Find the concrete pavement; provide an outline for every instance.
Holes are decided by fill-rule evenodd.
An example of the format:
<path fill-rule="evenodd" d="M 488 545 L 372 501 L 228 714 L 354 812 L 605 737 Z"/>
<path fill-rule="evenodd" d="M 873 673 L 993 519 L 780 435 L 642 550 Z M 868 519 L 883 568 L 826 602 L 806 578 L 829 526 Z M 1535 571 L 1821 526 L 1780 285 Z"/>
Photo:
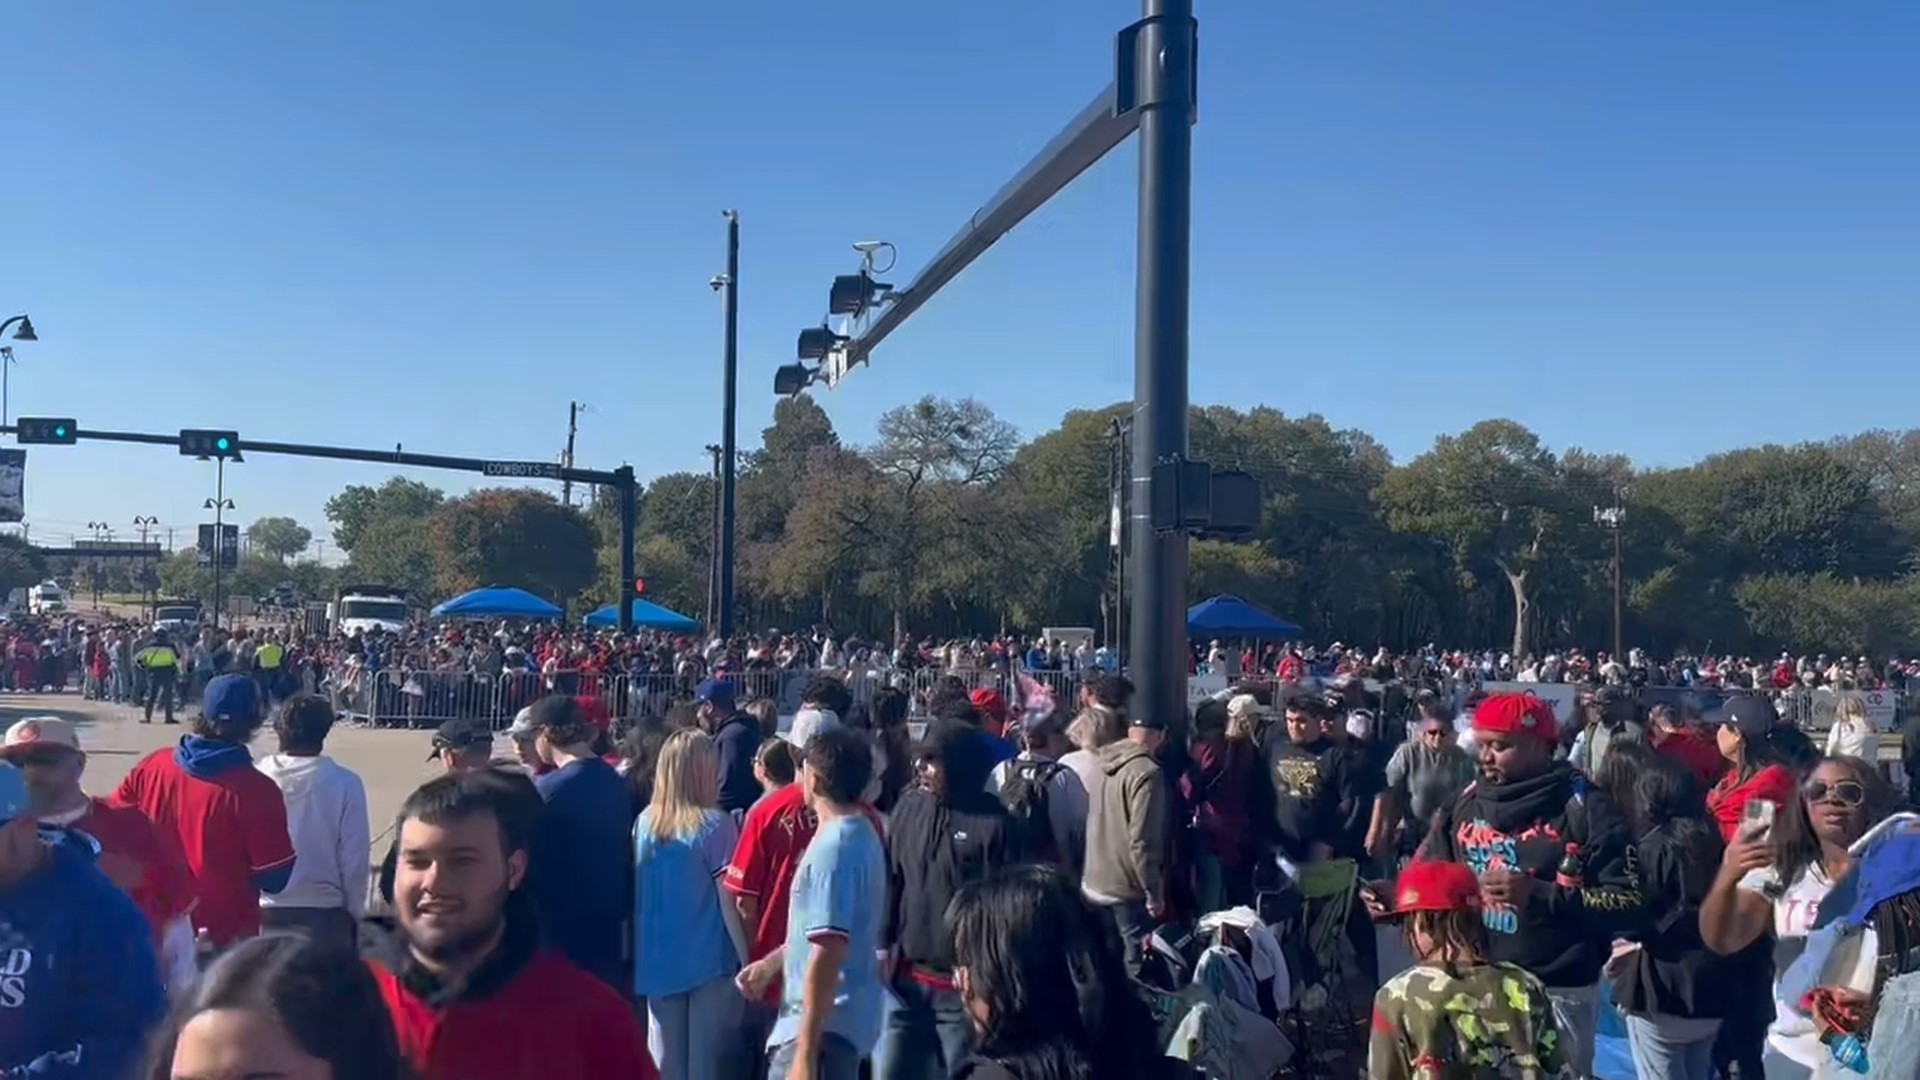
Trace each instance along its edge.
<path fill-rule="evenodd" d="M 158 714 L 151 725 L 139 723 L 141 711 L 135 707 L 85 700 L 76 692 L 60 694 L 0 693 L 0 725 L 9 725 L 27 716 L 55 715 L 79 725 L 81 744 L 88 756 L 83 786 L 91 795 L 110 795 L 136 763 L 153 750 L 174 745 L 186 728 L 162 724 Z M 437 763 L 428 760 L 432 732 L 335 726 L 327 742 L 327 755 L 359 774 L 366 783 L 374 858 L 384 854 L 388 842 L 385 835 L 405 797 L 420 783 L 440 772 Z M 251 747 L 256 758 L 275 752 L 277 745 L 272 730 L 264 728 Z M 183 721 L 197 710 L 197 705 L 177 712 Z M 512 752 L 502 739 L 495 755 Z"/>

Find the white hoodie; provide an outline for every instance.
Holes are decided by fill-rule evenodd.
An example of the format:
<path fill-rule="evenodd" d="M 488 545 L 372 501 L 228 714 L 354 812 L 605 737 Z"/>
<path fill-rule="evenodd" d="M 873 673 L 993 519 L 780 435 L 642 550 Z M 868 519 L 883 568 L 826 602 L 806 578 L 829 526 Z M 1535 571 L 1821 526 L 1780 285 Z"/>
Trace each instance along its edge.
<path fill-rule="evenodd" d="M 289 833 L 297 856 L 288 886 L 279 893 L 261 895 L 262 907 L 343 908 L 357 919 L 364 911 L 370 875 L 370 834 L 366 794 L 363 782 L 356 773 L 325 756 L 305 757 L 275 754 L 256 760 L 256 767 L 275 782 L 285 797 Z"/>

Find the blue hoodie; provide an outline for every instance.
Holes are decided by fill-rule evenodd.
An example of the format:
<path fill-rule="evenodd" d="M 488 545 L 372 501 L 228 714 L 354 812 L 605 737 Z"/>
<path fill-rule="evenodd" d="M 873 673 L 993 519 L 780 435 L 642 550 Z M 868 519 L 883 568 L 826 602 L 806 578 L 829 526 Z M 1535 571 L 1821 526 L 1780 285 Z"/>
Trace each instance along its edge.
<path fill-rule="evenodd" d="M 149 926 L 134 904 L 94 866 L 91 856 L 65 844 L 51 845 L 49 863 L 25 879 L 0 890 L 0 1075 L 13 1080 L 118 1080 L 136 1071 L 149 1035 L 165 1015 L 165 996 Z"/>
<path fill-rule="evenodd" d="M 186 774 L 197 779 L 209 780 L 226 771 L 236 768 L 253 768 L 253 756 L 245 745 L 193 735 L 184 735 L 174 751 L 174 760 Z M 261 892 L 274 895 L 284 891 L 291 880 L 294 863 L 290 863 L 254 875 L 254 885 Z"/>

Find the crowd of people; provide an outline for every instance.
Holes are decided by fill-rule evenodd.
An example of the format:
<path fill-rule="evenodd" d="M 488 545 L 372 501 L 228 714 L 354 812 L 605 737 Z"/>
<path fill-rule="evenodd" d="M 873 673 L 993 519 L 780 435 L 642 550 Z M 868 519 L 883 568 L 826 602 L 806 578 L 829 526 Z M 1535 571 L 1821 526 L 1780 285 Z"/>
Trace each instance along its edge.
<path fill-rule="evenodd" d="M 82 657 L 86 691 L 170 710 L 174 693 L 200 700 L 177 745 L 142 760 L 114 792 L 87 792 L 80 732 L 54 716 L 14 723 L 0 753 L 0 911 L 15 941 L 0 978 L 1 1066 L 25 1076 L 321 1076 L 473 1080 L 494 1076 L 1134 1078 L 1325 1075 L 1358 1068 L 1378 1078 L 1593 1076 L 1602 1014 L 1617 1010 L 1640 1078 L 1835 1077 L 1907 1061 L 1889 1034 L 1919 1029 L 1920 828 L 1878 762 L 1879 733 L 1845 706 L 1823 750 L 1759 693 L 1737 694 L 1705 716 L 1686 702 L 1648 706 L 1633 688 L 1728 679 L 1757 687 L 1882 685 L 1906 666 L 1783 660 L 1771 668 L 1560 657 L 1362 656 L 1343 650 L 1195 651 L 1196 668 L 1245 672 L 1233 688 L 1172 718 L 1135 711 L 1128 679 L 1051 642 L 929 650 L 917 694 L 886 680 L 858 695 L 843 676 L 850 650 L 897 666 L 897 655 L 813 635 L 716 643 L 483 626 L 334 643 L 274 629 L 172 639 L 107 625 L 55 640 L 53 650 Z M 453 716 L 432 737 L 441 775 L 409 796 L 374 867 L 364 784 L 326 753 L 341 669 L 377 671 L 423 647 L 470 673 L 516 663 L 537 681 L 504 733 L 515 760 L 496 761 L 489 717 Z M 609 661 L 672 665 L 679 692 L 657 701 L 613 700 L 581 677 Z M 1341 995 L 1372 1002 L 1359 1065 L 1324 1055 L 1305 1012 L 1338 1012 Z M 1406 732 L 1381 722 L 1373 681 L 1382 669 L 1463 692 L 1419 694 Z M 1473 690 L 1508 674 L 1513 682 L 1589 679 L 1570 717 L 1538 695 Z M 769 668 L 804 681 L 791 717 L 752 688 Z M 1383 971 L 1379 924 L 1395 923 L 1412 966 Z M 277 751 L 255 760 L 250 745 L 270 719 Z M 1920 769 L 1920 731 L 1906 731 L 1904 765 Z M 1330 949 L 1304 927 L 1330 916 Z M 982 686 L 967 658 L 1003 675 Z"/>

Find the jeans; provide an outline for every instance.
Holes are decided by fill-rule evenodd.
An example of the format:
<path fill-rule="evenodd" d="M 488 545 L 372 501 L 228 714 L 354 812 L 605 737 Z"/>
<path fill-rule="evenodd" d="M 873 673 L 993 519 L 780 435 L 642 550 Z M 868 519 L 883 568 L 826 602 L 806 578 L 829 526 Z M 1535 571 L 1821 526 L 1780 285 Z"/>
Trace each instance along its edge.
<path fill-rule="evenodd" d="M 1141 977 L 1144 957 L 1143 943 L 1156 927 L 1148 913 L 1144 901 L 1125 901 L 1115 904 L 1095 904 L 1096 908 L 1114 927 L 1122 942 L 1124 963 L 1129 976 L 1137 980 Z"/>
<path fill-rule="evenodd" d="M 1637 1076 L 1662 1080 L 1713 1080 L 1713 1050 L 1720 1021 L 1665 1018 L 1659 1022 L 1647 1017 L 1628 1014 L 1624 1016 L 1632 1058 Z"/>
<path fill-rule="evenodd" d="M 966 1057 L 971 1048 L 972 1029 L 961 998 L 955 990 L 931 988 L 902 974 L 888 989 L 892 1007 L 886 1016 L 882 1034 L 874 1053 L 873 1080 L 946 1080 L 954 1066 Z"/>
<path fill-rule="evenodd" d="M 819 1080 L 858 1080 L 861 1066 L 861 1055 L 845 1038 L 828 1032 L 822 1036 L 814 1076 Z M 798 1042 L 786 1042 L 772 1049 L 767 1075 L 770 1080 L 785 1080 L 791 1073 L 798 1054 Z"/>
<path fill-rule="evenodd" d="M 657 1065 L 661 1080 L 733 1080 L 744 1073 L 746 1061 L 741 1035 L 741 1020 L 744 1001 L 730 976 L 713 980 L 684 993 L 650 996 L 647 1000 L 649 1047 Z"/>
<path fill-rule="evenodd" d="M 1576 1077 L 1592 1078 L 1599 1001 L 1598 986 L 1547 989 L 1565 1058 Z"/>

